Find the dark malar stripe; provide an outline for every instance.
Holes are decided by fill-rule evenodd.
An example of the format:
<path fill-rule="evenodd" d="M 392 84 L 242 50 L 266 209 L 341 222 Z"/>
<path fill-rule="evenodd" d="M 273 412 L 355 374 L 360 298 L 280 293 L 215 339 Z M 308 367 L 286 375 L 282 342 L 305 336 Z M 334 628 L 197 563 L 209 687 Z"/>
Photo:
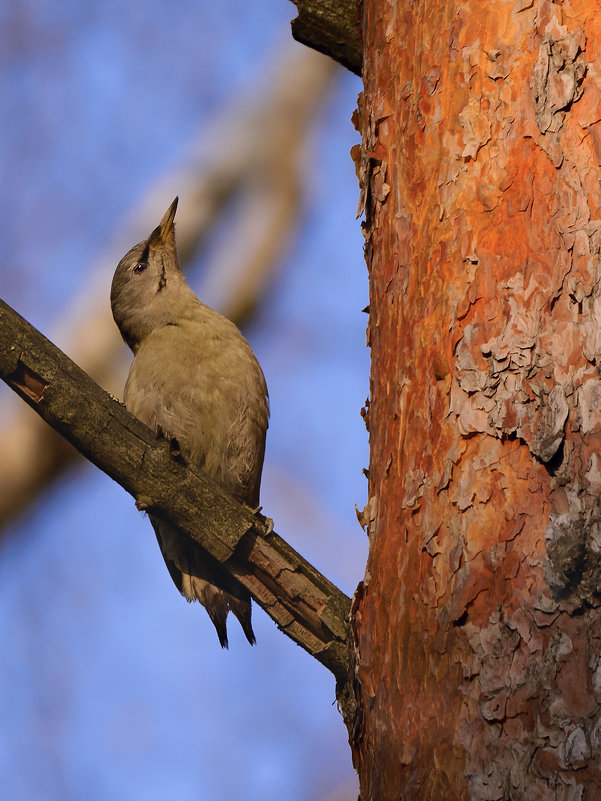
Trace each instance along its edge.
<path fill-rule="evenodd" d="M 162 258 L 162 267 L 161 274 L 158 285 L 157 290 L 157 295 L 166 285 L 167 281 L 166 276 L 166 272 L 164 260 Z"/>

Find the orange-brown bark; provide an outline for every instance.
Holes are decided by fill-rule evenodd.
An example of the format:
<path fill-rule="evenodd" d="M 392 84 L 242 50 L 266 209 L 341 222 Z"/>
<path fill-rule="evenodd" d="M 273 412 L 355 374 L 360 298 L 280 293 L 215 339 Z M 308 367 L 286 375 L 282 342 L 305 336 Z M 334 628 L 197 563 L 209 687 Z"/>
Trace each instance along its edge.
<path fill-rule="evenodd" d="M 502 1 L 373 0 L 364 3 L 364 90 L 357 117 L 363 143 L 356 155 L 366 208 L 366 251 L 370 277 L 371 400 L 367 413 L 371 444 L 369 502 L 362 515 L 371 540 L 367 573 L 355 603 L 359 699 L 363 714 L 353 742 L 363 801 L 597 800 L 601 789 L 601 257 L 601 4 L 594 2 Z"/>

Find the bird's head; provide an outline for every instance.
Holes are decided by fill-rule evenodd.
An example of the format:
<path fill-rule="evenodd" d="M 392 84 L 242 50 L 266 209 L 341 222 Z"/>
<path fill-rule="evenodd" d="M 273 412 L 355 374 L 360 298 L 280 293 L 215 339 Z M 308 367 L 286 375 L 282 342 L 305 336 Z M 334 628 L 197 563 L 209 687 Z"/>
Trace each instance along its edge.
<path fill-rule="evenodd" d="M 114 275 L 111 288 L 111 306 L 114 319 L 125 341 L 135 352 L 141 341 L 153 330 L 177 319 L 182 304 L 190 300 L 191 291 L 188 287 L 179 266 L 175 241 L 175 229 L 174 222 L 178 201 L 177 196 L 165 213 L 160 223 L 145 240 L 132 247 L 120 261 Z"/>

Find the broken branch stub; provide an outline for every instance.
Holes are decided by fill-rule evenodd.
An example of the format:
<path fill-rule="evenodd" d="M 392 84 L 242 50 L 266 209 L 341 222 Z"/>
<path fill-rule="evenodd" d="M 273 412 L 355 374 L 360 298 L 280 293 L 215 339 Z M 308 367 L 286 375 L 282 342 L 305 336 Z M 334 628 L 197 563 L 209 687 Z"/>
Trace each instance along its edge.
<path fill-rule="evenodd" d="M 301 43 L 329 56 L 360 77 L 362 70 L 362 59 L 359 8 L 356 0 L 292 0 L 297 7 L 298 17 L 291 21 L 292 36 Z"/>

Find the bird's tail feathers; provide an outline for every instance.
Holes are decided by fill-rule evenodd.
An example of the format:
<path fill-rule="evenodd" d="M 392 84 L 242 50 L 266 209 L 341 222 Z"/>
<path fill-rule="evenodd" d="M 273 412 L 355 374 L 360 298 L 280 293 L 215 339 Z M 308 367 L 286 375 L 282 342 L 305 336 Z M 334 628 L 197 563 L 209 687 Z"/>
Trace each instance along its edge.
<path fill-rule="evenodd" d="M 251 621 L 251 602 L 250 598 L 241 599 L 205 580 L 182 572 L 181 577 L 181 592 L 188 601 L 198 600 L 205 608 L 216 629 L 222 648 L 228 648 L 227 624 L 228 611 L 232 611 L 239 622 L 248 641 L 253 646 L 256 642 Z"/>
<path fill-rule="evenodd" d="M 248 642 L 252 645 L 256 644 L 256 639 L 252 628 L 251 617 L 252 612 L 251 607 L 251 602 L 250 598 L 246 599 L 240 599 L 230 594 L 229 599 L 229 607 L 240 623 Z"/>
<path fill-rule="evenodd" d="M 165 522 L 151 516 L 151 521 L 155 530 L 161 551 L 170 574 L 179 591 L 189 602 L 198 601 L 206 608 L 208 614 L 216 629 L 222 648 L 228 648 L 227 625 L 228 611 L 232 611 L 239 621 L 246 637 L 250 644 L 255 644 L 255 638 L 251 623 L 251 602 L 250 595 L 225 574 L 216 561 L 212 563 L 208 556 L 195 547 L 190 547 L 185 536 L 176 529 Z"/>
<path fill-rule="evenodd" d="M 228 648 L 227 625 L 226 621 L 229 609 L 228 593 L 222 590 L 204 579 L 185 573 L 181 573 L 181 592 L 188 601 L 199 601 L 205 608 L 216 629 L 220 643 L 222 648 Z"/>

